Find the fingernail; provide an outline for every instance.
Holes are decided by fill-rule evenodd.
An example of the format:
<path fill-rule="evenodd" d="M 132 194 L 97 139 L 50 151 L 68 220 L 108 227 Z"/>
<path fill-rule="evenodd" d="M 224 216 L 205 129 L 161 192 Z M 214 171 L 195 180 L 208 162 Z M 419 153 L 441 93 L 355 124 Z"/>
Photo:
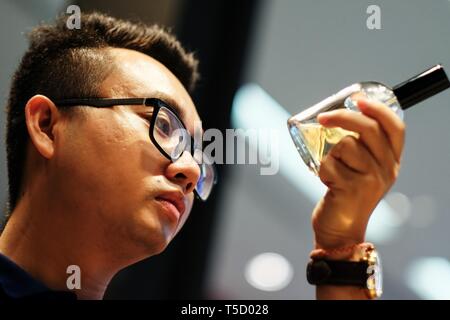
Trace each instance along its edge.
<path fill-rule="evenodd" d="M 359 108 L 361 107 L 363 108 L 367 106 L 368 99 L 364 97 L 363 97 L 356 99 L 356 103 Z"/>
<path fill-rule="evenodd" d="M 324 124 L 329 120 L 330 114 L 326 112 L 322 113 L 320 113 L 317 117 L 318 122 L 322 124 Z"/>

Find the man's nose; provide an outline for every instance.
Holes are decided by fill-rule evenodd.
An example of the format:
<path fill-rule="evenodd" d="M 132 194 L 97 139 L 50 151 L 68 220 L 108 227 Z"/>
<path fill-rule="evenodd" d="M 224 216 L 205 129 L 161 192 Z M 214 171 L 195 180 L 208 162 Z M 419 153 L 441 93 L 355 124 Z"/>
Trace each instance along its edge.
<path fill-rule="evenodd" d="M 167 166 L 165 174 L 168 179 L 173 182 L 181 186 L 185 194 L 188 194 L 193 191 L 199 179 L 200 175 L 200 167 L 189 152 L 185 151 L 180 158 L 173 162 L 172 162 Z"/>

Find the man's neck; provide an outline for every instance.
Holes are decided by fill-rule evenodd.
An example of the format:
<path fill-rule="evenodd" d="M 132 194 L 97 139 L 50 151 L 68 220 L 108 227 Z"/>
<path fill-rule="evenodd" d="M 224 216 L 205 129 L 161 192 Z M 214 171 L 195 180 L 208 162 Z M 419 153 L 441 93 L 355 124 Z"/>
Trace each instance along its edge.
<path fill-rule="evenodd" d="M 60 211 L 54 207 L 50 207 L 46 201 L 33 201 L 25 194 L 15 209 L 0 238 L 0 252 L 9 258 L 35 278 L 53 290 L 74 291 L 79 299 L 101 299 L 111 278 L 124 266 L 117 263 L 109 255 L 112 250 L 104 250 L 99 243 L 95 243 L 91 237 L 97 233 L 89 228 L 89 224 L 83 225 L 73 221 L 74 214 L 67 211 Z M 77 284 L 67 279 L 74 275 L 74 270 L 79 268 L 81 289 L 71 287 L 68 283 Z"/>

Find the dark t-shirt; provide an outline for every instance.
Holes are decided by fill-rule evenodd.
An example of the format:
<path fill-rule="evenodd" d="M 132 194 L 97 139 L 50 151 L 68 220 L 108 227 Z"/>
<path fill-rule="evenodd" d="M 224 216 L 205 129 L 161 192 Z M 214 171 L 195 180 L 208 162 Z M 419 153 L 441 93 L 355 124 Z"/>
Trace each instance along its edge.
<path fill-rule="evenodd" d="M 0 253 L 0 302 L 3 301 L 18 299 L 29 299 L 62 300 L 76 300 L 76 296 L 73 292 L 65 291 L 55 291 L 48 288 L 42 283 L 35 279 L 29 274 L 12 261 Z"/>

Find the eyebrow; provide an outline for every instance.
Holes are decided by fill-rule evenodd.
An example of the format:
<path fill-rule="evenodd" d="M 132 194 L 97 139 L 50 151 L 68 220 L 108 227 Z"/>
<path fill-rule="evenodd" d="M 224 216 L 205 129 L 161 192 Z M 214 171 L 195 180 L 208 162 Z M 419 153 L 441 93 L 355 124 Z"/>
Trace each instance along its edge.
<path fill-rule="evenodd" d="M 148 97 L 160 99 L 161 100 L 167 104 L 176 111 L 177 114 L 179 118 L 183 119 L 184 123 L 186 121 L 185 116 L 186 116 L 186 112 L 185 111 L 171 96 L 159 91 L 156 91 L 149 95 L 148 96 Z"/>
<path fill-rule="evenodd" d="M 185 119 L 186 114 L 185 110 L 177 103 L 175 99 L 174 99 L 169 95 L 163 92 L 159 91 L 156 91 L 149 95 L 148 96 L 148 97 L 160 99 L 161 100 L 167 104 L 173 109 L 176 111 L 177 115 L 183 122 L 186 126 L 186 117 Z M 203 126 L 201 130 L 203 136 L 204 131 Z"/>

